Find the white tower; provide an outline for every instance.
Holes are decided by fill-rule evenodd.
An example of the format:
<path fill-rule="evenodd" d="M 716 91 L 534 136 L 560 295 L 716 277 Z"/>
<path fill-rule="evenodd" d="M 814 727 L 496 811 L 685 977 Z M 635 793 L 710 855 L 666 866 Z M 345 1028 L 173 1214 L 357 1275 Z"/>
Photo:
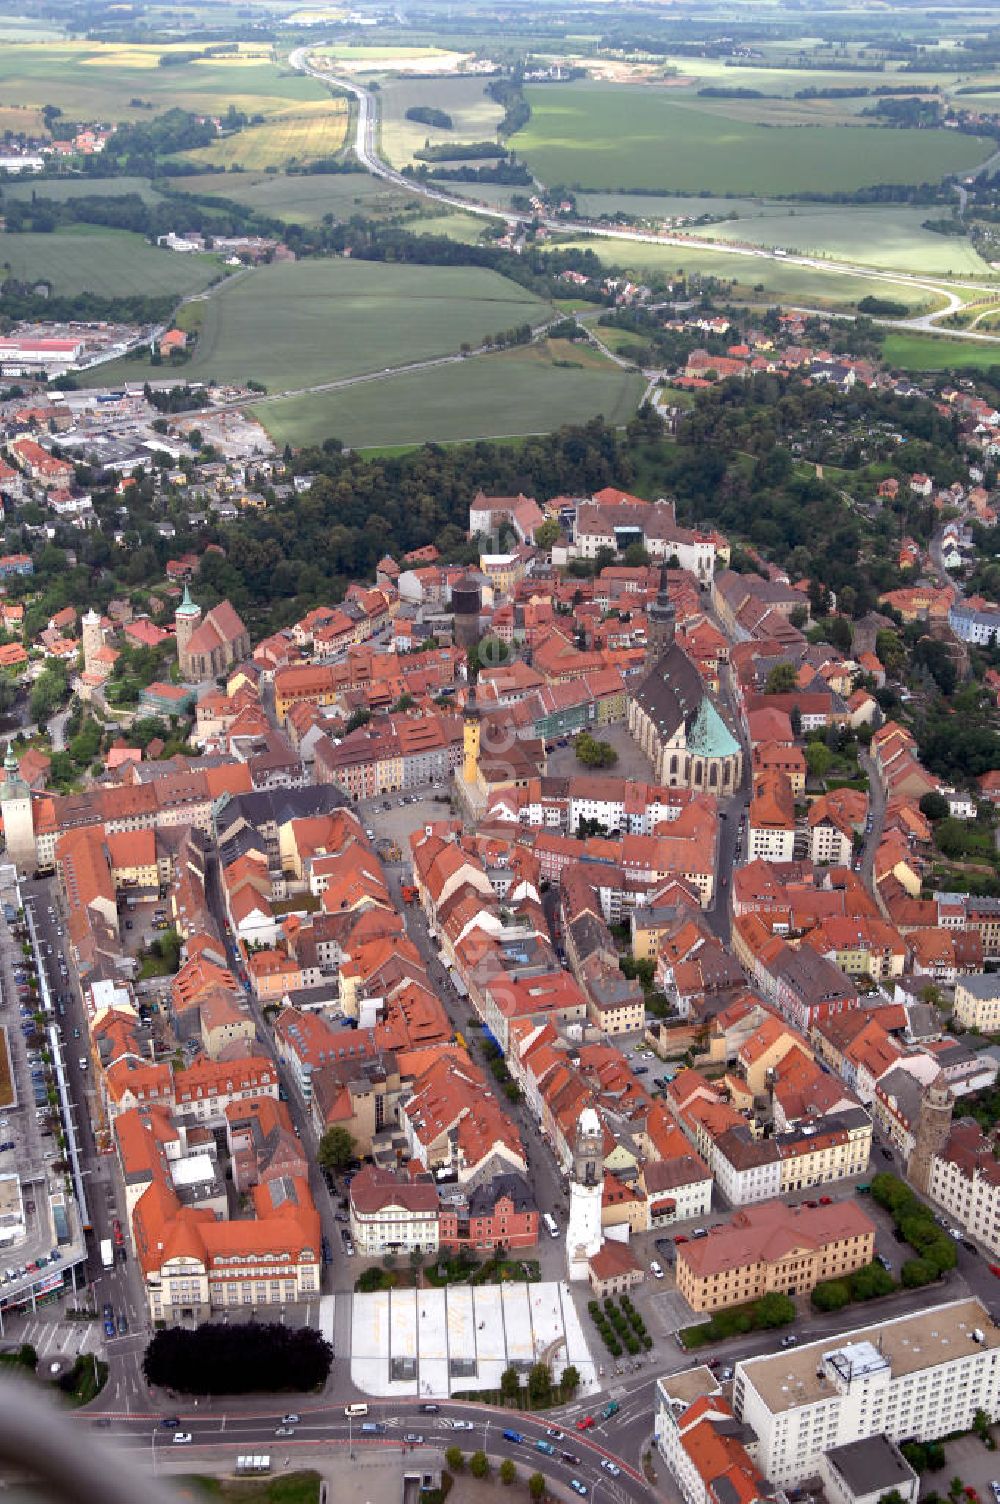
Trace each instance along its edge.
<path fill-rule="evenodd" d="M 96 654 L 104 645 L 104 639 L 100 614 L 92 608 L 82 617 L 82 641 L 84 660 L 84 671 L 88 673 L 95 672 Z"/>
<path fill-rule="evenodd" d="M 36 845 L 33 824 L 32 798 L 28 784 L 21 777 L 12 741 L 8 743 L 4 764 L 4 778 L 0 788 L 0 810 L 2 814 L 7 857 L 20 868 L 30 871 L 36 864 Z"/>
<path fill-rule="evenodd" d="M 603 1188 L 603 1132 L 598 1115 L 593 1108 L 586 1108 L 580 1115 L 577 1131 L 570 1191 L 570 1207 L 566 1241 L 567 1271 L 571 1282 L 588 1278 L 588 1260 L 600 1250 L 602 1239 L 601 1221 Z"/>

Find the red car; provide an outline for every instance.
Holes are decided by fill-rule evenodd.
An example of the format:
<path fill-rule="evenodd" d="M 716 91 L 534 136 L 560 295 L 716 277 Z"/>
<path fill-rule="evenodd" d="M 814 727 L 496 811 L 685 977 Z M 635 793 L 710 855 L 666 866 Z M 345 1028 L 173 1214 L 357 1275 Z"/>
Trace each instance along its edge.
<path fill-rule="evenodd" d="M 1000 1264 L 993 1263 L 988 1266 L 991 1273 L 995 1276 L 1000 1277 Z"/>
<path fill-rule="evenodd" d="M 685 1235 L 675 1235 L 674 1240 L 675 1244 L 679 1245 L 687 1243 L 688 1239 Z"/>
<path fill-rule="evenodd" d="M 833 1204 L 833 1198 L 826 1196 L 821 1196 L 819 1199 L 819 1206 L 828 1206 Z"/>
<path fill-rule="evenodd" d="M 593 1415 L 586 1415 L 577 1420 L 575 1428 L 579 1431 L 583 1431 L 594 1426 L 595 1422 Z"/>

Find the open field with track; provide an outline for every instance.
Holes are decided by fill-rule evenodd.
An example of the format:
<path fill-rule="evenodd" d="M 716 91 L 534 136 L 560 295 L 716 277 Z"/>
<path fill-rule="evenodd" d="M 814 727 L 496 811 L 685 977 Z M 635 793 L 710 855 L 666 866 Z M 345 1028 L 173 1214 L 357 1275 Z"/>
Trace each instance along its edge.
<path fill-rule="evenodd" d="M 336 259 L 271 264 L 240 277 L 188 311 L 198 315 L 199 337 L 192 359 L 182 367 L 185 378 L 226 382 L 254 379 L 273 391 L 294 390 L 455 352 L 466 342 L 474 345 L 496 333 L 524 323 L 544 323 L 550 307 L 497 273 L 473 268 L 427 267 Z M 101 385 L 116 379 L 142 379 L 151 369 L 145 361 L 126 361 L 102 368 Z"/>
<path fill-rule="evenodd" d="M 358 215 L 374 219 L 394 218 L 401 213 L 416 215 L 426 213 L 426 205 L 411 193 L 397 189 L 366 173 L 326 174 L 270 174 L 245 172 L 237 174 L 211 174 L 184 178 L 185 190 L 241 204 L 267 215 L 297 223 L 317 224 L 329 213 L 339 220 Z"/>
<path fill-rule="evenodd" d="M 152 296 L 165 295 L 182 296 L 205 288 L 222 274 L 221 262 L 214 256 L 180 255 L 152 246 L 139 236 L 124 232 L 80 226 L 50 234 L 0 234 L 0 264 L 9 263 L 11 277 L 28 283 L 47 282 L 54 294 L 71 295 L 89 291 L 101 297 Z"/>
<path fill-rule="evenodd" d="M 621 370 L 592 351 L 558 341 L 476 358 L 331 393 L 311 395 L 261 405 L 253 411 L 279 444 L 305 445 L 335 436 L 351 447 L 364 448 L 513 436 L 544 432 L 566 423 L 579 423 L 599 413 L 612 422 L 626 422 L 632 415 L 646 385 L 640 376 Z"/>
<path fill-rule="evenodd" d="M 769 204 L 743 211 L 736 217 L 690 231 L 701 238 L 783 248 L 793 253 L 859 262 L 878 269 L 897 270 L 916 274 L 992 279 L 997 275 L 966 238 L 944 235 L 923 228 L 924 220 L 947 217 L 943 209 L 898 204 L 872 208 L 799 203 L 794 206 Z"/>
<path fill-rule="evenodd" d="M 850 191 L 871 184 L 937 181 L 948 172 L 970 169 L 990 155 L 990 143 L 944 130 L 892 130 L 871 126 L 774 126 L 740 122 L 703 107 L 703 100 L 674 98 L 669 90 L 578 83 L 529 86 L 525 92 L 532 108 L 531 120 L 510 142 L 542 182 L 596 189 L 771 194 Z"/>
<path fill-rule="evenodd" d="M 734 295 L 742 299 L 777 302 L 809 307 L 850 310 L 865 296 L 876 296 L 904 303 L 912 315 L 946 306 L 944 299 L 921 287 L 797 265 L 785 260 L 742 255 L 700 247 L 695 244 L 669 245 L 587 236 L 557 242 L 595 251 L 604 264 L 634 272 L 640 280 L 645 272 L 701 274 L 735 282 Z"/>

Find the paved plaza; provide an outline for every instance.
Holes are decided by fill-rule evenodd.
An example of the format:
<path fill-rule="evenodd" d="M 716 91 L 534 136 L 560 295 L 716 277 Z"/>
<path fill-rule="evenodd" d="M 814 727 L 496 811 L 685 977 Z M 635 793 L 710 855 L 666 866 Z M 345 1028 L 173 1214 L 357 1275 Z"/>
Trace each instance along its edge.
<path fill-rule="evenodd" d="M 561 1281 L 532 1284 L 457 1286 L 443 1289 L 399 1290 L 352 1296 L 351 1377 L 358 1389 L 373 1396 L 445 1396 L 498 1387 L 502 1371 L 512 1364 L 524 1370 L 539 1360 L 548 1363 L 557 1380 L 565 1366 L 573 1364 L 581 1375 L 581 1394 L 598 1389 L 597 1371 L 568 1285 Z"/>

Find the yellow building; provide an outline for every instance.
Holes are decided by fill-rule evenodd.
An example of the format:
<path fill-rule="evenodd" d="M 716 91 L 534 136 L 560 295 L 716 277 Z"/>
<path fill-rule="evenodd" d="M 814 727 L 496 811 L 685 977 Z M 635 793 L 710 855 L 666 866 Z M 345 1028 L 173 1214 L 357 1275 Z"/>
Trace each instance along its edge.
<path fill-rule="evenodd" d="M 870 1118 L 861 1108 L 847 1110 L 819 1121 L 812 1133 L 798 1128 L 779 1135 L 777 1139 L 781 1152 L 779 1195 L 809 1189 L 864 1174 L 868 1170 L 872 1144 L 872 1126 Z"/>
<path fill-rule="evenodd" d="M 828 1206 L 789 1208 L 779 1202 L 764 1203 L 738 1211 L 729 1224 L 712 1230 L 706 1237 L 689 1241 L 677 1249 L 676 1287 L 695 1312 L 711 1312 L 747 1303 L 773 1292 L 794 1296 L 810 1293 L 821 1281 L 842 1277 L 872 1262 L 875 1246 L 875 1226 L 855 1201 L 847 1200 Z"/>

